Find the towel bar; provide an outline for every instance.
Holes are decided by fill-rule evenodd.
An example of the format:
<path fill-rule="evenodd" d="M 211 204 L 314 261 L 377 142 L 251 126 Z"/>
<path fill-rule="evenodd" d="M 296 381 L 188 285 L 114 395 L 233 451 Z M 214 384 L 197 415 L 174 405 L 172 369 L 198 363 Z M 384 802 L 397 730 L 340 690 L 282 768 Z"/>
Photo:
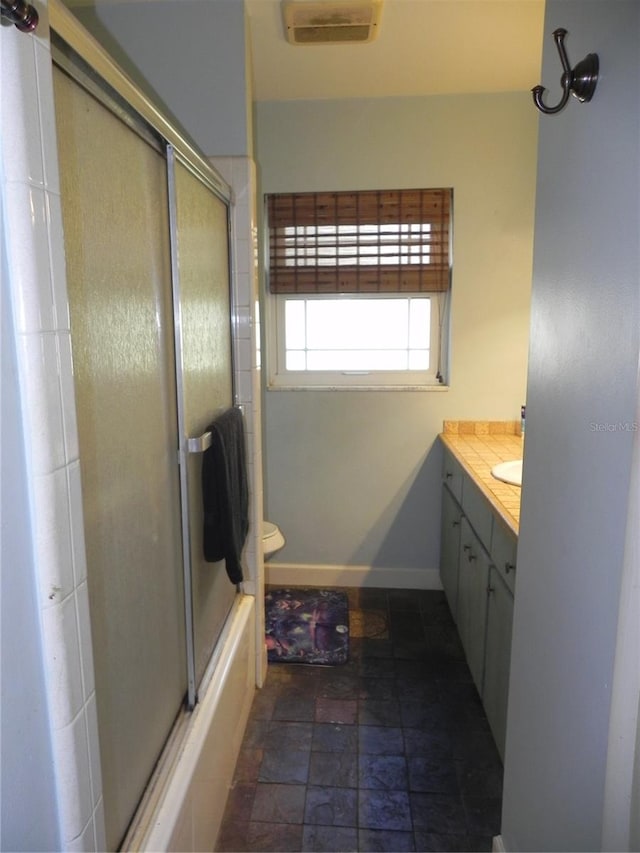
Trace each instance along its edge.
<path fill-rule="evenodd" d="M 193 454 L 197 453 L 201 453 L 207 450 L 211 446 L 212 440 L 212 433 L 208 431 L 197 437 L 187 439 L 187 448 L 188 452 Z"/>

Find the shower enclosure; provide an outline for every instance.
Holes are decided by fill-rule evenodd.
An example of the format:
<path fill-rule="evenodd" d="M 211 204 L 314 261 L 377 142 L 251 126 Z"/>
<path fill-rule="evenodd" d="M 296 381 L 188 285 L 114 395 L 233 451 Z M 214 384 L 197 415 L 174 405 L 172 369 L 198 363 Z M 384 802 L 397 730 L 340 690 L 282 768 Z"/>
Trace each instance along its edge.
<path fill-rule="evenodd" d="M 202 555 L 201 453 L 190 451 L 188 439 L 201 435 L 217 413 L 234 404 L 231 323 L 228 188 L 179 134 L 161 121 L 153 123 L 113 90 L 59 39 L 54 44 L 54 89 L 71 329 L 101 765 L 108 850 L 120 846 L 177 717 L 197 701 L 198 688 L 238 591 L 229 581 L 223 563 L 205 564 Z"/>

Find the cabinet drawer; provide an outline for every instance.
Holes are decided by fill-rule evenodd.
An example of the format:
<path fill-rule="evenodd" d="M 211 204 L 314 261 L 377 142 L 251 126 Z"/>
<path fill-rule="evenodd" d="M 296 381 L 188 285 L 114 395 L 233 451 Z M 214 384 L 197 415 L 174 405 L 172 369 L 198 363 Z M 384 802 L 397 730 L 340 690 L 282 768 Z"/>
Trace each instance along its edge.
<path fill-rule="evenodd" d="M 490 552 L 493 521 L 493 515 L 487 499 L 475 484 L 468 476 L 464 474 L 463 481 L 463 510 L 469 521 L 486 550 Z"/>
<path fill-rule="evenodd" d="M 516 577 L 517 551 L 517 538 L 497 516 L 494 520 L 491 553 L 492 560 L 497 570 L 512 593 L 514 592 Z"/>
<path fill-rule="evenodd" d="M 445 449 L 443 455 L 442 481 L 460 504 L 462 501 L 463 469 L 451 453 Z"/>

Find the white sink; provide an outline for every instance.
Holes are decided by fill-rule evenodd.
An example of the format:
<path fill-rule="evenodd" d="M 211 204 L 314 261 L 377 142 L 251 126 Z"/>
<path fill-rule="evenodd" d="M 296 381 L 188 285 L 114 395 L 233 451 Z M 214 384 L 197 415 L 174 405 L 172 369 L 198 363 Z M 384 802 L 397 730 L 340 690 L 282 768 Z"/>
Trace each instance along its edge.
<path fill-rule="evenodd" d="M 501 481 L 513 485 L 522 486 L 522 469 L 523 459 L 518 459 L 500 463 L 491 469 L 492 476 Z"/>

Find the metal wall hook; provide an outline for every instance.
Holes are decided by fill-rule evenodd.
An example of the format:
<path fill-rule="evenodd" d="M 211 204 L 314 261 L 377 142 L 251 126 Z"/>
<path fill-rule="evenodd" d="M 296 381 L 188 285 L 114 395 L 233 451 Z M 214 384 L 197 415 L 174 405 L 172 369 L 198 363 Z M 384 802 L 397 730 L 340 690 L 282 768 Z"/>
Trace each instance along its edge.
<path fill-rule="evenodd" d="M 554 107 L 546 106 L 541 99 L 546 88 L 541 85 L 536 86 L 532 89 L 534 104 L 543 114 L 554 114 L 560 112 L 566 105 L 571 94 L 581 102 L 591 101 L 598 80 L 599 64 L 598 54 L 590 53 L 571 70 L 564 45 L 564 39 L 567 34 L 567 29 L 559 28 L 553 32 L 553 37 L 557 47 L 563 69 L 561 80 L 563 94 L 559 103 Z"/>
<path fill-rule="evenodd" d="M 1 0 L 1 16 L 15 25 L 18 30 L 28 33 L 35 30 L 39 21 L 39 17 L 35 7 L 20 0 Z"/>

